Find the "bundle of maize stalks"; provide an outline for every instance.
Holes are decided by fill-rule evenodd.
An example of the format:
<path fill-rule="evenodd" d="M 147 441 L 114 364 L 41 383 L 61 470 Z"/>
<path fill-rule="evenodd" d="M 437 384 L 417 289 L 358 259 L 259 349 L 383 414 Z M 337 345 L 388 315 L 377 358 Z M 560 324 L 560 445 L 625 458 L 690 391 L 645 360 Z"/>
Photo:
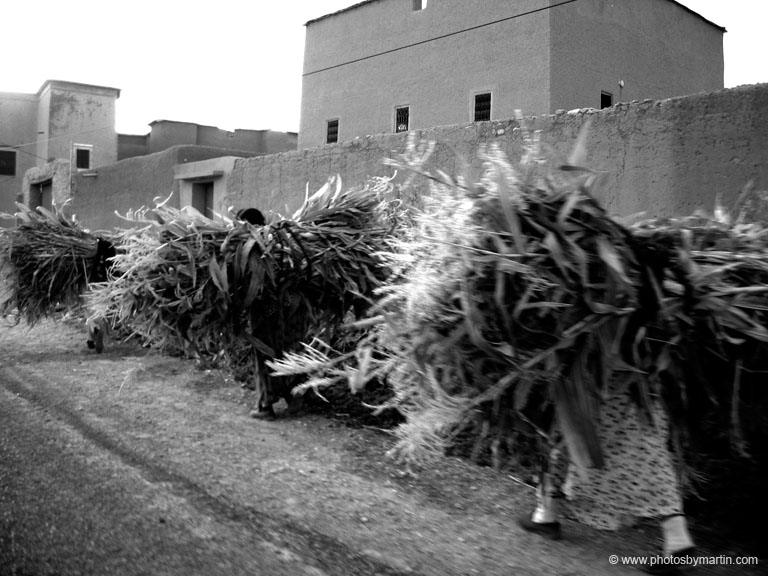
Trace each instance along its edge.
<path fill-rule="evenodd" d="M 636 364 L 649 373 L 657 374 L 664 384 L 665 397 L 678 433 L 702 446 L 727 438 L 740 454 L 748 453 L 745 436 L 768 438 L 768 423 L 764 416 L 768 394 L 764 383 L 768 377 L 768 228 L 764 222 L 745 219 L 743 211 L 736 219 L 730 215 L 739 211 L 741 201 L 730 212 L 717 205 L 713 215 L 702 214 L 682 219 L 659 219 L 640 222 L 632 227 L 639 257 L 649 271 L 658 304 L 654 309 L 655 315 L 644 318 L 644 338 L 632 349 Z"/>
<path fill-rule="evenodd" d="M 261 226 L 234 219 L 209 220 L 192 209 L 177 210 L 162 204 L 127 215 L 129 219 L 145 228 L 124 235 L 110 281 L 94 287 L 88 301 L 94 311 L 140 335 L 152 347 L 182 351 L 204 362 L 223 362 L 242 380 L 268 378 L 262 362 L 294 347 L 313 332 L 332 329 L 355 305 L 361 310 L 385 276 L 378 253 L 385 249 L 392 229 L 386 194 L 391 187 L 387 180 L 373 181 L 363 188 L 343 190 L 341 181 L 335 178 L 306 201 L 292 219 L 278 219 Z"/>
<path fill-rule="evenodd" d="M 444 174 L 430 174 L 434 189 L 412 235 L 399 244 L 390 265 L 396 272 L 384 290 L 378 306 L 386 322 L 365 337 L 356 356 L 367 361 L 354 369 L 359 381 L 384 376 L 393 387 L 397 404 L 408 420 L 399 429 L 399 452 L 411 460 L 442 452 L 457 432 L 471 423 L 482 437 L 495 437 L 497 452 L 504 441 L 515 448 L 520 431 L 545 431 L 550 401 L 553 397 L 574 453 L 587 461 L 599 464 L 601 456 L 595 428 L 599 391 L 614 366 L 612 350 L 621 340 L 622 328 L 637 306 L 637 285 L 641 280 L 627 231 L 609 218 L 583 187 L 546 181 L 544 189 L 520 180 L 500 153 L 493 150 L 484 153 L 486 171 L 482 182 L 455 182 Z M 301 363 L 290 357 L 292 363 L 274 364 L 278 373 L 289 373 Z M 347 366 L 337 374 L 351 373 Z"/>
<path fill-rule="evenodd" d="M 619 378 L 631 387 L 639 405 L 646 408 L 656 394 L 668 401 L 674 423 L 680 428 L 703 413 L 725 415 L 727 429 L 738 433 L 746 374 L 755 382 L 765 375 L 768 352 L 768 258 L 765 229 L 758 225 L 715 224 L 712 220 L 650 221 L 628 228 L 609 216 L 590 195 L 591 172 L 575 169 L 586 155 L 578 148 L 567 163 L 549 167 L 531 137 L 522 165 L 515 171 L 501 152 L 492 148 L 482 154 L 486 172 L 480 181 L 455 180 L 441 172 L 425 173 L 414 143 L 398 167 L 424 173 L 432 182 L 432 191 L 414 229 L 388 256 L 393 275 L 380 292 L 378 323 L 367 322 L 356 351 L 339 356 L 325 343 L 314 343 L 269 365 L 278 374 L 309 374 L 305 387 L 348 382 L 354 391 L 373 378 L 384 379 L 393 387 L 393 403 L 407 416 L 393 454 L 415 462 L 443 452 L 467 429 L 476 438 L 476 452 L 487 450 L 495 463 L 526 450 L 546 448 L 553 420 L 558 421 L 575 464 L 598 467 L 603 459 L 596 431 L 601 395 L 609 378 Z M 718 361 L 718 371 L 708 371 Z"/>
<path fill-rule="evenodd" d="M 105 235 L 97 236 L 82 229 L 74 218 L 64 215 L 64 208 L 52 212 L 40 206 L 35 210 L 17 203 L 18 211 L 15 215 L 2 215 L 7 219 L 15 219 L 16 227 L 0 230 L 0 266 L 3 270 L 6 284 L 3 300 L 0 304 L 0 312 L 3 316 L 16 315 L 25 319 L 31 325 L 43 318 L 65 309 L 78 309 L 81 305 L 81 297 L 86 291 L 90 282 L 105 280 L 109 256 L 115 254 L 111 242 Z"/>

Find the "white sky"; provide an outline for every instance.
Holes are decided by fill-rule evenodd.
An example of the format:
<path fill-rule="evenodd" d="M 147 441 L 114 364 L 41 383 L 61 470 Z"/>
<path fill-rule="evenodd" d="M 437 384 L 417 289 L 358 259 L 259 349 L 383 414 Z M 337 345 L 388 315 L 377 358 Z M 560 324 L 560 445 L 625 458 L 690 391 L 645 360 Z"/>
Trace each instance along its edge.
<path fill-rule="evenodd" d="M 17 0 L 4 6 L 2 22 L 3 64 L 0 74 L 0 91 L 35 93 L 48 78 L 121 88 L 117 111 L 117 129 L 119 133 L 146 134 L 152 121 L 162 119 L 192 122 L 232 130 L 236 128 L 298 131 L 299 123 L 305 21 L 355 4 L 359 0 L 224 0 L 193 2 L 186 0 Z M 726 87 L 768 82 L 768 34 L 764 31 L 768 8 L 768 0 L 683 0 L 679 2 L 728 30 L 724 42 Z"/>

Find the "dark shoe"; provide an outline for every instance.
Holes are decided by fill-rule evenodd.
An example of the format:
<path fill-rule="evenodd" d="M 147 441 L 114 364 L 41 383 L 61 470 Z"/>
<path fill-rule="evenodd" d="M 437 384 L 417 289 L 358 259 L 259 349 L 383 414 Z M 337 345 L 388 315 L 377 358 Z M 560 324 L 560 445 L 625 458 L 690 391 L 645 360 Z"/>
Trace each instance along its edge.
<path fill-rule="evenodd" d="M 271 406 L 267 407 L 256 407 L 249 413 L 252 418 L 263 420 L 274 420 L 276 417 L 275 413 L 272 407 Z"/>
<path fill-rule="evenodd" d="M 552 540 L 558 540 L 562 538 L 561 527 L 559 522 L 540 523 L 532 521 L 532 516 L 529 515 L 518 518 L 517 522 L 520 527 L 529 532 L 537 534 Z"/>
<path fill-rule="evenodd" d="M 652 564 L 646 563 L 646 564 L 639 566 L 640 570 L 648 574 L 667 576 L 679 575 L 684 573 L 683 568 L 686 564 L 667 563 L 663 564 Z M 696 548 L 694 547 L 690 547 L 671 554 L 670 556 L 678 558 L 688 556 L 695 554 Z"/>

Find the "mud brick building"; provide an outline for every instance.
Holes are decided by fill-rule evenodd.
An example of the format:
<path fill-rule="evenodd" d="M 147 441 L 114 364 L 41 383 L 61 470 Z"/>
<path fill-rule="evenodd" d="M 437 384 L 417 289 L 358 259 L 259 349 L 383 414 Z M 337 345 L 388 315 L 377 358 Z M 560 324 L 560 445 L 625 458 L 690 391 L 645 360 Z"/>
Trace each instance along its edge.
<path fill-rule="evenodd" d="M 618 102 L 675 97 L 723 88 L 723 29 L 673 0 L 368 0 L 306 23 L 299 149 L 380 133 L 513 118 L 517 108 L 527 115 L 551 114 L 560 109 L 605 108 Z"/>

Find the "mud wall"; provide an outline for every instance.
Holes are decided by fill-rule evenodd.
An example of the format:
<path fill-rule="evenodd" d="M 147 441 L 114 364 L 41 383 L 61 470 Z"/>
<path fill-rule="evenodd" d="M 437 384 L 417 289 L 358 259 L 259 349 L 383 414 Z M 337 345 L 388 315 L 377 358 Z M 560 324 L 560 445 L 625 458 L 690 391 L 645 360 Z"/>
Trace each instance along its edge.
<path fill-rule="evenodd" d="M 750 179 L 761 189 L 768 189 L 768 83 L 657 101 L 623 103 L 601 111 L 585 109 L 525 119 L 529 128 L 541 131 L 541 140 L 556 152 L 567 154 L 585 122 L 591 121 L 588 143 L 588 166 L 601 172 L 601 181 L 595 194 L 612 214 L 629 215 L 644 211 L 651 215 L 687 215 L 699 208 L 712 209 L 718 193 L 726 204 L 734 200 Z M 325 145 L 305 150 L 237 160 L 228 183 L 228 195 L 233 205 L 253 205 L 265 210 L 287 214 L 299 207 L 307 189 L 312 193 L 332 175 L 340 174 L 346 185 L 362 184 L 368 176 L 391 175 L 393 171 L 381 163 L 383 159 L 401 154 L 406 150 L 407 134 L 381 134 L 332 145 Z M 514 160 L 522 153 L 520 126 L 515 119 L 413 131 L 418 138 L 435 141 L 437 145 L 429 165 L 454 174 L 461 168 L 460 156 L 470 161 L 478 168 L 477 153 L 481 146 L 495 143 Z M 416 179 L 416 185 L 426 190 L 427 183 Z M 402 182 L 406 176 L 400 173 L 396 180 Z"/>
<path fill-rule="evenodd" d="M 158 197 L 165 199 L 172 194 L 171 205 L 179 207 L 179 197 L 180 181 L 175 180 L 174 167 L 181 164 L 196 162 L 228 155 L 239 155 L 233 151 L 197 146 L 174 146 L 164 151 L 140 157 L 126 159 L 88 172 L 75 175 L 72 184 L 72 211 L 84 226 L 93 230 L 106 230 L 118 227 L 127 228 L 131 225 L 114 213 L 125 215 L 128 211 L 147 206 L 154 206 L 154 199 Z"/>

